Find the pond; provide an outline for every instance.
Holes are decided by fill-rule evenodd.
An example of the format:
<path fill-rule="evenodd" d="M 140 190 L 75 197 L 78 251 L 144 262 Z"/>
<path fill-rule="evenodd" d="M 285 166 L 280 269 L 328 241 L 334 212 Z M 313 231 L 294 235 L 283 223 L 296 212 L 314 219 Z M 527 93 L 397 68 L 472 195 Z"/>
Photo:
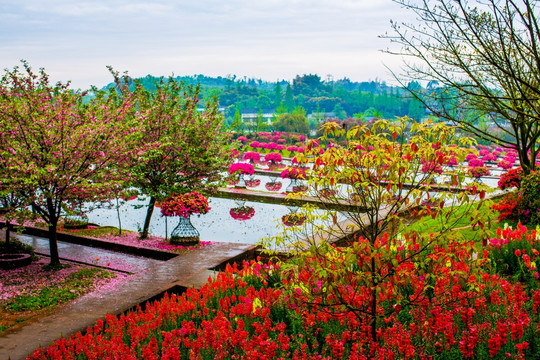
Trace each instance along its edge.
<path fill-rule="evenodd" d="M 235 220 L 233 216 L 243 218 L 237 214 L 230 215 L 231 209 L 239 207 L 240 203 L 236 200 L 210 197 L 209 202 L 211 209 L 208 214 L 198 216 L 193 214 L 191 221 L 200 233 L 200 241 L 213 241 L 252 244 L 258 243 L 261 238 L 275 236 L 281 231 L 282 217 L 290 213 L 291 209 L 282 205 L 269 204 L 246 201 L 244 206 L 254 208 L 254 213 L 251 218 L 244 220 Z M 136 199 L 128 202 L 120 208 L 122 228 L 128 230 L 137 231 L 142 228 L 146 214 L 148 201 L 141 201 Z M 178 223 L 178 217 L 166 218 L 162 216 L 159 208 L 155 208 L 150 225 L 149 233 L 158 236 L 166 237 L 165 221 L 167 220 L 167 234 L 169 235 Z M 113 226 L 118 227 L 118 221 L 116 209 L 95 209 L 88 214 L 89 221 L 103 226 Z"/>

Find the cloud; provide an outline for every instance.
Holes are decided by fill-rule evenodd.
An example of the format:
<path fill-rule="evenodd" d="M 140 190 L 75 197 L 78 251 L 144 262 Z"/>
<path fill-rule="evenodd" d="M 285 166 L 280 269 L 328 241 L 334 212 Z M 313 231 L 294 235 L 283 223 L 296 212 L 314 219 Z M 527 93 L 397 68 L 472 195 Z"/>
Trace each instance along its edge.
<path fill-rule="evenodd" d="M 389 20 L 402 18 L 402 10 L 391 1 L 353 0 L 260 0 L 256 1 L 236 0 L 177 1 L 169 0 L 155 1 L 79 1 L 5 0 L 0 8 L 0 61 L 4 67 L 12 67 L 21 58 L 29 60 L 34 67 L 45 67 L 54 80 L 73 80 L 74 85 L 81 87 L 111 81 L 104 67 L 111 64 L 138 74 L 168 75 L 172 72 L 179 75 L 201 73 L 209 75 L 234 74 L 273 80 L 310 72 L 322 75 L 348 76 L 356 80 L 364 80 L 387 76 L 381 61 L 386 57 L 379 50 L 388 47 L 388 41 L 377 37 L 390 28 Z"/>

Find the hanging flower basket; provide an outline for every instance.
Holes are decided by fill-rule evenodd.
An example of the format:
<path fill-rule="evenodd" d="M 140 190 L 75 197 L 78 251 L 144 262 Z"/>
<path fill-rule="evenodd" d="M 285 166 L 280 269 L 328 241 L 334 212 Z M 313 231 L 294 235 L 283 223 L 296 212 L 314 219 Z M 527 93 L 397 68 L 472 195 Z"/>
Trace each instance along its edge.
<path fill-rule="evenodd" d="M 241 221 L 245 221 L 251 219 L 255 214 L 255 210 L 253 207 L 241 206 L 243 207 L 232 208 L 229 212 L 231 217 L 236 220 Z"/>
<path fill-rule="evenodd" d="M 302 226 L 306 219 L 306 216 L 303 214 L 295 213 L 292 213 L 285 215 L 282 217 L 282 221 L 284 225 L 289 227 L 294 226 Z"/>
<path fill-rule="evenodd" d="M 257 187 L 261 184 L 261 180 L 259 179 L 252 178 L 245 180 L 246 187 L 251 188 Z"/>
<path fill-rule="evenodd" d="M 275 181 L 273 182 L 269 182 L 265 184 L 265 188 L 269 191 L 277 192 L 278 191 L 281 189 L 283 184 L 280 182 Z"/>
<path fill-rule="evenodd" d="M 325 188 L 318 191 L 319 195 L 323 198 L 334 198 L 338 193 L 339 192 L 335 189 L 334 189 Z"/>

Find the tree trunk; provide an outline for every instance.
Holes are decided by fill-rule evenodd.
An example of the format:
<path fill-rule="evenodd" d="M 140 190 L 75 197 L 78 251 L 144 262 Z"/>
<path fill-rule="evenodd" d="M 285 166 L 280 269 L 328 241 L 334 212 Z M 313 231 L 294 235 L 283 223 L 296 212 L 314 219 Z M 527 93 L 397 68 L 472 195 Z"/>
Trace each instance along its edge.
<path fill-rule="evenodd" d="M 6 229 L 5 242 L 6 246 L 9 246 L 10 242 L 10 221 L 8 220 L 6 220 Z"/>
<path fill-rule="evenodd" d="M 153 212 L 156 199 L 152 196 L 150 199 L 145 221 L 142 232 L 140 235 L 141 240 L 142 239 L 146 239 L 148 237 L 148 233 L 151 219 Z"/>
<path fill-rule="evenodd" d="M 120 212 L 119 207 L 120 207 L 118 198 L 116 198 L 116 207 L 118 220 L 119 228 L 118 236 L 121 236 L 122 234 L 122 228 Z"/>
<path fill-rule="evenodd" d="M 59 255 L 57 243 L 57 224 L 58 220 L 56 220 L 49 224 L 49 243 L 51 260 L 50 264 L 53 265 L 59 265 L 60 263 L 59 259 Z"/>

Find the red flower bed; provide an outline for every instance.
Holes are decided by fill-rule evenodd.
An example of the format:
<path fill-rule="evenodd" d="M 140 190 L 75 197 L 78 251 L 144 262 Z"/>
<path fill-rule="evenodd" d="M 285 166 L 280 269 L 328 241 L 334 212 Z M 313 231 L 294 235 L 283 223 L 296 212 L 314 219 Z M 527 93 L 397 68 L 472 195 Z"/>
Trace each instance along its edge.
<path fill-rule="evenodd" d="M 86 331 L 58 341 L 48 348 L 36 350 L 28 359 L 276 359 L 379 359 L 466 358 L 524 359 L 536 356 L 538 347 L 537 332 L 540 304 L 540 291 L 528 296 L 521 285 L 482 271 L 471 271 L 469 247 L 454 243 L 435 249 L 430 257 L 435 261 L 430 268 L 420 272 L 415 263 L 403 257 L 417 250 L 420 245 L 410 238 L 410 245 L 392 251 L 396 260 L 387 263 L 378 258 L 384 287 L 380 295 L 384 300 L 376 310 L 381 319 L 376 341 L 371 340 L 369 318 L 351 309 L 363 309 L 368 312 L 372 293 L 369 287 L 362 287 L 357 276 L 367 256 L 355 251 L 362 247 L 362 239 L 352 250 L 337 248 L 324 256 L 307 254 L 303 257 L 306 267 L 291 267 L 283 278 L 277 266 L 253 264 L 244 272 L 229 268 L 198 290 L 190 289 L 182 296 L 172 295 L 148 305 L 144 311 L 140 309 L 117 317 L 110 315 Z M 315 271 L 322 263 L 341 271 L 353 255 L 358 270 L 346 272 L 351 278 L 333 279 Z M 339 299 L 348 301 L 352 308 L 319 306 L 323 299 Z M 398 300 L 403 297 L 414 300 L 415 306 L 402 307 Z M 381 238 L 379 252 L 390 250 Z M 286 286 L 282 289 L 271 287 L 282 283 Z M 328 292 L 332 281 L 333 290 L 340 292 Z"/>

